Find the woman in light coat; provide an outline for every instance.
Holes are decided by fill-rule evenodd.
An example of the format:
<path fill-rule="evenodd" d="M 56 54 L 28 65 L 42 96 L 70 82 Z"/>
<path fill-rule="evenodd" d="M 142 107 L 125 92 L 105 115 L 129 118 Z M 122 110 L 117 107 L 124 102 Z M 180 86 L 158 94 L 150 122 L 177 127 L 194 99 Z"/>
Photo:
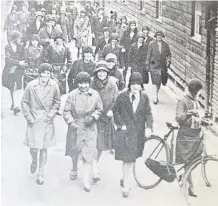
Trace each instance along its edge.
<path fill-rule="evenodd" d="M 108 69 L 107 63 L 104 61 L 99 61 L 97 65 L 93 75 L 94 77 L 91 83 L 91 87 L 98 92 L 102 100 L 103 104 L 103 110 L 101 114 L 97 123 L 98 133 L 97 143 L 98 155 L 98 159 L 99 159 L 103 151 L 111 150 L 114 149 L 114 140 L 115 130 L 114 125 L 112 108 L 117 97 L 119 92 L 117 85 L 117 79 L 114 77 L 110 76 L 110 73 Z M 99 173 L 95 180 L 97 181 L 100 180 Z"/>
<path fill-rule="evenodd" d="M 76 76 L 76 81 L 78 88 L 70 92 L 68 96 L 64 110 L 63 116 L 68 126 L 67 138 L 66 143 L 66 150 L 65 155 L 71 157 L 72 161 L 73 167 L 70 174 L 70 179 L 74 181 L 77 177 L 77 168 L 78 158 L 80 154 L 82 156 L 84 169 L 83 178 L 84 190 L 88 192 L 91 190 L 91 185 L 90 181 L 92 165 L 97 159 L 97 151 L 96 147 L 97 139 L 97 126 L 96 122 L 99 118 L 100 114 L 103 109 L 102 102 L 98 92 L 90 88 L 90 83 L 91 79 L 90 75 L 86 72 L 81 72 Z M 95 177 L 95 172 L 93 172 Z"/>
<path fill-rule="evenodd" d="M 48 63 L 44 63 L 39 66 L 38 72 L 40 77 L 28 83 L 21 103 L 22 107 L 23 114 L 27 121 L 27 129 L 24 144 L 30 148 L 30 153 L 32 157 L 31 169 L 31 173 L 35 173 L 37 168 L 38 160 L 37 154 L 40 149 L 39 164 L 39 169 L 37 179 L 37 183 L 40 185 L 44 183 L 44 168 L 47 158 L 47 148 L 54 145 L 55 141 L 54 136 L 55 132 L 54 125 L 54 118 L 59 108 L 60 102 L 60 94 L 57 83 L 50 79 L 52 70 L 52 66 Z"/>

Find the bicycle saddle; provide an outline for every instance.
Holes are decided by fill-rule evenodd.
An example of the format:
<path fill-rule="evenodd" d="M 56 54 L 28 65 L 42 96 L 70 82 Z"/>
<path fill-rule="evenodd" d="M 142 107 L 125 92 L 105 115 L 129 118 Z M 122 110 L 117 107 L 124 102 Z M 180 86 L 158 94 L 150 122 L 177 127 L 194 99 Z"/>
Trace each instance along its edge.
<path fill-rule="evenodd" d="M 170 129 L 179 129 L 179 126 L 174 124 L 173 126 L 173 123 L 167 122 L 166 123 L 167 127 Z"/>

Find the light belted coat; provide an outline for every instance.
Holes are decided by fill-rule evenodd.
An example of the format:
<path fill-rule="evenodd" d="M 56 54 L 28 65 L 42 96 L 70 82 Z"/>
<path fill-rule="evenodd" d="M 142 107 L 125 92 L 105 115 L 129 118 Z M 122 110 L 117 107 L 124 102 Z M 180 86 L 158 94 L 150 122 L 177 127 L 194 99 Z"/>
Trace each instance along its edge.
<path fill-rule="evenodd" d="M 82 153 L 82 157 L 88 162 L 91 162 L 92 160 L 97 158 L 97 151 L 96 147 L 97 141 L 97 126 L 96 122 L 89 126 L 85 126 L 85 117 L 89 116 L 93 116 L 97 120 L 100 114 L 103 109 L 102 101 L 98 92 L 90 88 L 86 95 L 77 88 L 69 93 L 68 98 L 65 105 L 63 116 L 67 124 L 74 123 L 77 127 L 68 126 L 67 138 L 66 143 L 66 151 L 64 155 L 69 156 L 73 159 L 77 158 L 80 153 Z"/>
<path fill-rule="evenodd" d="M 60 102 L 60 94 L 57 83 L 53 80 L 49 80 L 49 81 L 45 87 L 41 87 L 39 84 L 39 80 L 38 78 L 28 83 L 21 103 L 22 109 L 23 114 L 27 121 L 27 128 L 26 135 L 24 143 L 27 147 L 41 149 L 46 148 L 54 144 L 55 140 L 54 135 L 55 135 L 54 122 L 54 118 L 59 108 Z M 45 123 L 45 121 L 48 117 L 52 120 L 48 123 Z M 33 126 L 32 126 L 28 123 L 33 123 Z"/>

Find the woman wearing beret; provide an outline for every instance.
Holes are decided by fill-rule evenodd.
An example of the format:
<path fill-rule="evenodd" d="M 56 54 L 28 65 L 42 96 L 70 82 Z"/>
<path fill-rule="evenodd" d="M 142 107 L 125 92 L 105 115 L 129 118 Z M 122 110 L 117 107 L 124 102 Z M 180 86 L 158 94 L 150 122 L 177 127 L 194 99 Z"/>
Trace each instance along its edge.
<path fill-rule="evenodd" d="M 98 133 L 97 143 L 98 155 L 98 159 L 99 159 L 103 151 L 111 150 L 114 149 L 114 135 L 115 131 L 113 119 L 113 115 L 112 108 L 115 101 L 119 93 L 117 85 L 117 79 L 109 75 L 110 74 L 108 68 L 107 63 L 104 61 L 99 61 L 94 72 L 94 77 L 91 83 L 91 87 L 98 92 L 102 100 L 103 104 L 103 110 L 101 114 L 97 123 Z M 94 177 L 94 180 L 98 181 L 100 178 L 98 173 L 98 177 Z"/>
<path fill-rule="evenodd" d="M 44 63 L 39 66 L 38 72 L 40 77 L 28 83 L 24 94 L 21 102 L 23 114 L 27 121 L 27 129 L 24 144 L 30 148 L 30 153 L 32 157 L 32 161 L 30 169 L 31 173 L 35 173 L 39 162 L 39 167 L 37 179 L 37 184 L 42 185 L 44 182 L 44 168 L 46 163 L 47 157 L 47 149 L 51 146 L 55 144 L 55 136 L 54 119 L 59 108 L 60 102 L 60 95 L 57 83 L 51 79 L 52 66 L 48 63 Z M 38 162 L 38 151 L 40 151 L 39 160 Z"/>
<path fill-rule="evenodd" d="M 96 165 L 97 155 L 96 142 L 97 144 L 97 126 L 96 121 L 98 120 L 103 108 L 101 97 L 99 96 L 98 92 L 90 88 L 91 76 L 86 72 L 80 72 L 76 77 L 76 83 L 79 87 L 69 93 L 68 98 L 65 105 L 63 116 L 68 126 L 67 138 L 66 145 L 66 151 L 65 155 L 71 157 L 73 166 L 70 175 L 70 180 L 75 180 L 77 177 L 77 168 L 78 158 L 81 154 L 83 161 L 83 180 L 84 190 L 88 192 L 91 190 L 91 182 L 90 182 L 92 171 L 92 165 Z M 93 174 L 94 176 L 97 174 Z"/>
<path fill-rule="evenodd" d="M 119 184 L 123 187 L 123 196 L 128 197 L 130 189 L 129 181 L 129 177 L 131 172 L 132 167 L 137 158 L 142 156 L 143 151 L 144 147 L 145 137 L 150 137 L 153 126 L 153 118 L 151 110 L 149 98 L 142 89 L 143 83 L 142 75 L 138 72 L 133 72 L 130 77 L 128 88 L 129 89 L 119 94 L 116 100 L 113 108 L 114 118 L 115 123 L 117 127 L 115 138 L 115 159 L 123 161 L 123 176 Z"/>
<path fill-rule="evenodd" d="M 157 104 L 159 101 L 158 95 L 162 82 L 162 75 L 167 73 L 167 69 L 170 65 L 171 61 L 171 54 L 169 46 L 166 42 L 161 39 L 166 36 L 160 31 L 159 31 L 153 36 L 156 37 L 156 40 L 151 42 L 148 47 L 147 58 L 146 60 L 147 70 L 150 71 L 152 82 L 153 85 L 155 85 L 156 91 L 156 97 L 153 101 L 154 104 Z"/>

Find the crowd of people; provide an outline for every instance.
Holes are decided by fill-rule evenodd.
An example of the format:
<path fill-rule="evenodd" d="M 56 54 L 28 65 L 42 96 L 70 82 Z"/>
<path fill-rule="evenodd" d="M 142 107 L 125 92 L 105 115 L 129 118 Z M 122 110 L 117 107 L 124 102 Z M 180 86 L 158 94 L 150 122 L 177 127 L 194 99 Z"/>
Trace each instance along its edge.
<path fill-rule="evenodd" d="M 68 126 L 65 155 L 72 158 L 72 169 L 70 173 L 70 180 L 76 180 L 78 160 L 81 154 L 84 165 L 83 182 L 85 191 L 89 192 L 91 188 L 91 179 L 95 182 L 100 180 L 98 166 L 102 152 L 115 149 L 115 159 L 123 161 L 123 175 L 119 184 L 123 187 L 123 196 L 128 197 L 130 190 L 129 178 L 132 167 L 137 158 L 141 156 L 143 151 L 143 143 L 145 139 L 151 136 L 153 128 L 153 118 L 149 98 L 144 91 L 144 84 L 149 83 L 149 72 L 151 76 L 151 80 L 155 88 L 156 97 L 152 102 L 157 105 L 159 101 L 159 92 L 161 84 L 165 85 L 167 80 L 167 69 L 171 63 L 171 54 L 169 46 L 163 39 L 164 33 L 160 31 L 156 32 L 153 39 L 149 34 L 150 29 L 146 26 L 139 29 L 135 21 L 130 21 L 124 16 L 118 17 L 116 12 L 110 11 L 110 18 L 104 14 L 104 10 L 97 2 L 93 7 L 91 2 L 87 1 L 85 7 L 79 10 L 76 6 L 74 1 L 67 1 L 65 6 L 61 5 L 60 1 L 46 1 L 42 4 L 36 1 L 30 1 L 29 5 L 23 4 L 19 6 L 14 4 L 6 20 L 4 28 L 7 33 L 8 44 L 5 49 L 5 65 L 2 75 L 2 85 L 10 90 L 12 103 L 11 108 L 15 116 L 22 111 L 27 121 L 27 130 L 24 144 L 29 147 L 32 158 L 31 172 L 35 173 L 39 163 L 37 182 L 40 186 L 44 181 L 44 168 L 47 157 L 47 148 L 54 144 L 54 116 L 62 115 Z M 178 120 L 182 124 L 197 113 L 187 114 L 185 103 L 180 102 L 177 116 Z M 25 87 L 25 91 L 22 100 L 18 99 L 19 93 Z M 197 80 L 197 85 L 194 89 L 198 91 L 203 87 Z M 191 97 L 194 102 L 196 93 Z"/>

